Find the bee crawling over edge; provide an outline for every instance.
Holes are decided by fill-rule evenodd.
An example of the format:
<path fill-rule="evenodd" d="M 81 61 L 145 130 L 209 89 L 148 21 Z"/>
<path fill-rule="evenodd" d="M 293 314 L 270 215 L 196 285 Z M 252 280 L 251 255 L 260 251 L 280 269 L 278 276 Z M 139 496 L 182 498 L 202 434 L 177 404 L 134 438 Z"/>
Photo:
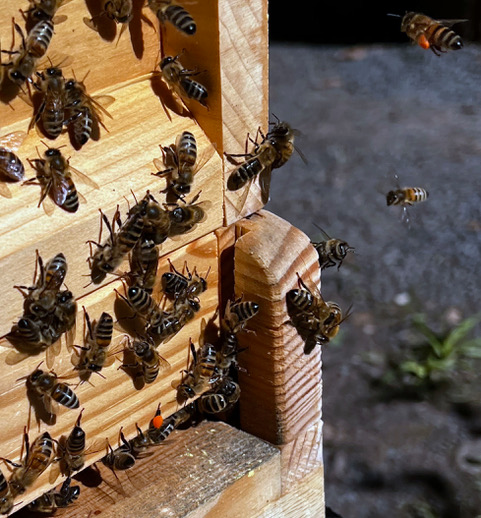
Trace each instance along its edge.
<path fill-rule="evenodd" d="M 10 199 L 12 196 L 10 190 L 6 184 L 4 179 L 9 181 L 16 182 L 23 180 L 25 173 L 24 165 L 15 153 L 20 147 L 24 141 L 27 135 L 27 133 L 23 131 L 18 131 L 3 135 L 0 139 L 0 173 L 3 178 L 0 181 L 0 195 Z"/>

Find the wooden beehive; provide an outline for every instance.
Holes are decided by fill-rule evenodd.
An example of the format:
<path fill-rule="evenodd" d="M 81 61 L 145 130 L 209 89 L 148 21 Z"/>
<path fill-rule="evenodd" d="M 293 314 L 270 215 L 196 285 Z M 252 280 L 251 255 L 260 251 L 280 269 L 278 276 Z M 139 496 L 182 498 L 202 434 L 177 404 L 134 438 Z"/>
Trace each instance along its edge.
<path fill-rule="evenodd" d="M 305 235 L 266 212 L 247 222 L 240 219 L 261 208 L 259 191 L 254 184 L 245 203 L 240 207 L 241 193 L 225 191 L 225 176 L 233 167 L 224 162 L 224 152 L 243 153 L 247 134 L 267 126 L 268 108 L 267 1 L 213 0 L 185 5 L 198 24 L 197 34 L 190 38 L 167 24 L 162 31 L 166 56 L 182 53 L 182 65 L 199 70 L 199 79 L 209 90 L 208 109 L 194 102 L 186 102 L 194 118 L 181 108 L 156 74 L 152 74 L 159 64 L 159 22 L 148 9 L 142 8 L 144 0 L 134 1 L 134 18 L 118 42 L 115 24 L 106 19 L 99 35 L 81 21 L 98 10 L 97 2 L 73 0 L 58 11 L 68 19 L 57 26 L 48 53 L 54 63 L 66 54 L 73 57 L 72 68 L 77 78 L 84 78 L 90 95 L 108 94 L 115 98 L 105 122 L 108 132 L 102 130 L 100 141 L 89 141 L 79 152 L 73 149 L 66 133 L 48 144 L 56 147 L 67 145 L 63 151 L 73 166 L 93 179 L 101 189 L 76 185 L 87 201 L 74 216 L 56 208 L 51 218 L 38 207 L 39 187 L 8 184 L 13 198 L 0 200 L 2 239 L 0 262 L 3 277 L 1 335 L 5 335 L 22 313 L 22 297 L 12 286 L 32 284 L 36 249 L 45 260 L 63 251 L 70 267 L 65 282 L 93 319 L 103 311 L 116 312 L 116 290 L 122 291 L 121 280 L 111 275 L 101 286 L 88 285 L 88 240 L 98 240 L 99 208 L 111 218 L 118 204 L 124 217 L 135 195 L 142 198 L 148 188 L 159 198 L 166 181 L 150 175 L 156 170 L 151 161 L 162 156 L 159 147 L 171 144 L 184 129 L 194 133 L 201 154 L 209 158 L 196 176 L 191 198 L 201 190 L 200 200 L 206 203 L 208 217 L 190 233 L 162 244 L 158 276 L 169 269 L 168 258 L 180 270 L 185 263 L 203 273 L 210 269 L 207 291 L 200 296 L 201 309 L 196 318 L 159 350 L 172 366 L 159 380 L 139 391 L 117 364 L 104 370 L 105 379 L 98 377 L 76 389 L 84 412 L 82 424 L 90 440 L 104 437 L 116 446 L 121 425 L 128 439 L 135 435 L 135 423 L 145 428 L 160 401 L 165 416 L 178 409 L 172 384 L 187 366 L 189 338 L 197 344 L 202 320 L 213 317 L 221 301 L 230 296 L 234 281 L 237 294 L 262 303 L 255 338 L 243 337 L 254 345 L 243 355 L 247 374 L 242 375 L 241 427 L 247 431 L 279 446 L 281 452 L 276 461 L 278 474 L 266 470 L 269 478 L 281 477 L 267 501 L 272 503 L 308 473 L 317 473 L 312 507 L 320 517 L 323 513 L 322 480 L 320 381 L 320 355 L 302 358 L 302 344 L 286 321 L 284 300 L 286 291 L 295 285 L 297 272 L 317 280 L 316 259 Z M 30 406 L 25 396 L 25 383 L 17 380 L 33 371 L 45 355 L 32 356 L 12 367 L 4 362 L 12 346 L 3 338 L 0 349 L 0 360 L 3 370 L 0 386 L 0 457 L 19 460 L 22 434 Z M 2 91 L 0 110 L 0 135 L 27 129 L 33 109 L 19 98 L 11 99 Z M 1 0 L 0 38 L 4 49 L 9 47 L 13 16 L 21 24 L 20 7 L 5 0 Z M 79 413 L 62 408 L 53 426 L 42 425 L 55 439 L 70 432 Z M 25 162 L 42 152 L 41 137 L 32 129 L 17 155 Z M 51 487 L 46 472 L 22 498 L 22 507 Z M 59 377 L 71 371 L 70 353 L 63 348 L 54 365 Z M 78 312 L 76 344 L 83 344 L 82 311 Z M 115 330 L 113 347 L 119 346 L 125 333 Z M 88 465 L 105 455 L 102 450 L 88 457 Z M 39 432 L 34 425 L 30 433 L 32 440 Z M 234 244 L 236 276 L 232 276 Z M 153 292 L 159 298 L 160 285 Z M 71 516 L 81 516 L 77 508 Z"/>

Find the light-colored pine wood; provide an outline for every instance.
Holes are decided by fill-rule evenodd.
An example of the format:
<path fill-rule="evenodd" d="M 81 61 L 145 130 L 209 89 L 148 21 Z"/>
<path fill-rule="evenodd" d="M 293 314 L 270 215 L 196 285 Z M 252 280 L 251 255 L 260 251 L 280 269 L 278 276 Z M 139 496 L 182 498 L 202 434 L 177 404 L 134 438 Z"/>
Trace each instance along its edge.
<path fill-rule="evenodd" d="M 241 346 L 249 349 L 238 357 L 242 369 L 239 374 L 243 397 L 240 402 L 241 428 L 286 449 L 283 459 L 283 481 L 286 488 L 301 474 L 309 472 L 323 460 L 320 452 L 321 388 L 321 352 L 318 347 L 309 356 L 303 353 L 304 343 L 290 323 L 286 305 L 286 293 L 297 286 L 297 273 L 309 286 L 319 286 L 319 269 L 317 255 L 307 236 L 283 220 L 266 211 L 261 211 L 248 219 L 240 221 L 237 225 L 240 236 L 235 244 L 235 287 L 237 296 L 243 295 L 245 299 L 257 301 L 261 307 L 258 316 L 249 321 L 248 328 L 254 332 L 240 335 Z M 309 438 L 304 449 L 304 442 L 297 442 L 300 437 Z"/>
<path fill-rule="evenodd" d="M 268 112 L 268 22 L 267 3 L 254 0 L 219 0 L 221 69 L 223 152 L 234 154 L 244 153 L 247 135 L 254 137 L 259 127 L 265 132 L 267 128 Z M 262 206 L 258 184 L 254 182 L 243 205 L 244 189 L 235 192 L 226 190 L 225 197 L 225 221 L 228 226 L 238 219 L 259 210 Z M 224 164 L 226 178 L 236 168 L 225 160 Z"/>
<path fill-rule="evenodd" d="M 117 352 L 118 362 L 102 371 L 106 379 L 93 375 L 89 378 L 93 385 L 86 383 L 74 389 L 80 400 L 80 408 L 84 408 L 82 427 L 87 432 L 88 445 L 108 437 L 113 447 L 117 446 L 119 429 L 123 425 L 125 434 L 129 439 L 136 435 L 135 422 L 144 428 L 153 416 L 160 401 L 165 417 L 177 410 L 178 406 L 171 383 L 180 381 L 182 370 L 188 368 L 189 348 L 189 339 L 198 344 L 201 318 L 209 319 L 215 312 L 218 302 L 217 240 L 215 234 L 211 233 L 182 249 L 168 255 L 177 268 L 182 269 L 185 260 L 192 269 L 195 265 L 201 274 L 205 274 L 209 268 L 208 289 L 200 297 L 201 309 L 196 320 L 189 323 L 167 343 L 160 345 L 158 351 L 170 363 L 170 368 L 160 374 L 155 382 L 139 390 L 135 388 L 132 378 L 119 367 L 123 361 L 122 344 L 125 335 L 124 326 L 129 325 L 129 321 L 121 321 L 115 325 L 114 338 L 109 350 Z M 44 358 L 45 354 L 29 358 L 14 366 L 5 365 L 5 358 L 12 349 L 5 347 L 0 354 L 0 364 L 4 366 L 0 386 L 0 414 L 8 419 L 0 419 L 0 456 L 18 461 L 20 453 L 22 432 L 27 423 L 29 405 L 26 395 L 25 382 L 16 379 L 31 373 Z M 119 306 L 114 288 L 122 292 L 121 281 L 115 281 L 80 299 L 76 340 L 76 344 L 82 345 L 83 321 L 81 306 L 85 306 L 92 319 L 98 318 L 102 311 L 110 312 L 114 318 L 121 315 L 113 310 Z M 60 406 L 56 423 L 50 426 L 42 423 L 41 432 L 46 430 L 56 439 L 71 432 L 79 412 Z M 74 376 L 70 353 L 63 347 L 61 354 L 56 358 L 55 371 L 59 376 L 68 376 L 67 382 L 78 384 L 78 377 Z M 44 492 L 52 485 L 47 482 L 50 474 L 46 472 L 22 499 L 23 506 Z M 164 257 L 159 264 L 158 285 L 162 273 L 169 270 L 169 263 Z M 105 449 L 88 456 L 87 465 L 105 455 Z M 39 433 L 33 418 L 29 439 L 34 439 Z M 157 285 L 153 295 L 158 297 L 161 286 Z"/>
<path fill-rule="evenodd" d="M 267 443 L 221 422 L 214 423 L 204 421 L 198 427 L 173 432 L 168 441 L 156 450 L 153 456 L 139 461 L 132 470 L 118 474 L 122 486 L 105 466 L 98 466 L 106 482 L 97 488 L 81 488 L 82 507 L 74 506 L 61 516 L 79 518 L 87 517 L 89 512 L 102 510 L 102 516 L 115 518 L 135 516 L 139 518 L 158 516 L 173 518 L 244 518 L 255 516 L 268 504 L 278 499 L 280 495 L 280 466 L 278 450 Z"/>

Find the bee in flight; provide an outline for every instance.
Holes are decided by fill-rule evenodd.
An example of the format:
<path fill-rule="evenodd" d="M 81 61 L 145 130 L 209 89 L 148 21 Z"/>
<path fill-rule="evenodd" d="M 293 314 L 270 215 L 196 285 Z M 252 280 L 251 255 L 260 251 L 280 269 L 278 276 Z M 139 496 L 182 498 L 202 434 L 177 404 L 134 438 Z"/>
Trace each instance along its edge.
<path fill-rule="evenodd" d="M 438 56 L 442 53 L 452 50 L 460 50 L 463 46 L 462 38 L 449 28 L 455 24 L 467 21 L 463 19 L 445 20 L 436 20 L 420 13 L 409 12 L 404 15 L 401 24 L 401 31 L 406 33 L 408 37 L 424 49 L 431 49 L 434 54 Z"/>
<path fill-rule="evenodd" d="M 387 206 L 398 205 L 402 207 L 402 222 L 410 226 L 410 220 L 407 207 L 427 200 L 429 194 L 427 190 L 421 187 L 400 187 L 399 184 L 395 190 L 390 190 L 386 195 Z M 395 174 L 396 181 L 398 182 L 398 176 Z"/>
<path fill-rule="evenodd" d="M 0 195 L 8 198 L 12 197 L 10 190 L 4 182 L 3 178 L 15 182 L 22 180 L 24 177 L 25 171 L 22 163 L 15 153 L 22 144 L 27 135 L 26 132 L 20 131 L 7 134 L 0 138 L 0 173 L 2 177 L 0 184 Z"/>
<path fill-rule="evenodd" d="M 338 271 L 348 252 L 353 252 L 354 248 L 349 246 L 348 242 L 338 239 L 332 239 L 323 229 L 316 225 L 323 234 L 324 240 L 317 242 L 311 241 L 311 243 L 317 251 L 319 258 L 320 270 L 337 265 Z"/>
<path fill-rule="evenodd" d="M 99 189 L 98 184 L 87 176 L 71 166 L 66 158 L 63 157 L 59 149 L 55 148 L 47 148 L 42 159 L 37 159 L 29 160 L 29 162 L 36 172 L 36 177 L 25 182 L 30 184 L 36 183 L 40 184 L 42 190 L 38 206 L 43 205 L 45 212 L 49 216 L 53 214 L 53 207 L 48 201 L 47 195 L 58 206 L 67 212 L 73 213 L 77 211 L 79 207 L 79 200 L 86 201 L 84 197 L 77 191 L 72 178 L 72 173 L 82 182 L 95 189 Z"/>

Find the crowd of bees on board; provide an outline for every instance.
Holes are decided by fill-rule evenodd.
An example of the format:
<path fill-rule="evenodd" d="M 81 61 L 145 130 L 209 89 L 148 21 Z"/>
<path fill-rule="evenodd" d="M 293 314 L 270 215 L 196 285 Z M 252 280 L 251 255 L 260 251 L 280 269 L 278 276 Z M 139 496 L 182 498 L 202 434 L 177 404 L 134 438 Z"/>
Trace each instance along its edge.
<path fill-rule="evenodd" d="M 61 474 L 64 478 L 62 485 L 28 504 L 29 510 L 50 515 L 76 501 L 81 490 L 71 477 L 84 467 L 87 454 L 106 449 L 103 463 L 114 471 L 132 468 L 137 460 L 148 456 L 177 428 L 199 414 L 219 414 L 232 408 L 241 396 L 237 377 L 239 346 L 238 335 L 259 311 L 257 302 L 238 299 L 229 300 L 220 319 L 220 328 L 211 343 L 207 340 L 206 321 L 202 319 L 198 348 L 192 341 L 186 345 L 190 358 L 180 381 L 173 384 L 179 409 L 164 420 L 159 405 L 147 429 L 143 430 L 136 422 L 137 435 L 129 441 L 120 428 L 118 449 L 114 449 L 106 439 L 98 449 L 87 447 L 86 434 L 81 425 L 84 410 L 75 391 L 94 374 L 104 377 L 102 370 L 118 362 L 120 368 L 143 386 L 153 384 L 170 365 L 157 350 L 199 313 L 209 271 L 203 277 L 196 269 L 179 271 L 173 266 L 161 276 L 162 298 L 154 297 L 161 246 L 166 241 L 188 233 L 205 220 L 209 211 L 209 201 L 200 200 L 201 190 L 186 200 L 194 187 L 196 174 L 203 166 L 194 134 L 187 130 L 176 136 L 175 143 L 161 147 L 162 159 L 154 159 L 155 176 L 166 179 L 165 202 L 159 202 L 150 190 L 139 201 L 135 197 L 123 219 L 118 206 L 110 221 L 100 208 L 100 231 L 98 241 L 90 240 L 90 284 L 98 285 L 109 277 L 122 280 L 123 291 L 116 294 L 138 324 L 133 335 L 125 334 L 121 347 L 110 351 L 114 333 L 114 317 L 105 311 L 93 321 L 84 307 L 84 345 L 74 344 L 78 304 L 73 293 L 64 285 L 68 265 L 64 254 L 60 252 L 45 263 L 38 253 L 32 286 L 15 286 L 23 296 L 23 312 L 7 336 L 13 347 L 6 357 L 6 364 L 15 365 L 28 357 L 45 352 L 45 360 L 24 378 L 28 397 L 39 421 L 54 424 L 59 404 L 70 410 L 81 409 L 71 433 L 56 440 L 46 431 L 30 442 L 27 426 L 23 434 L 24 452 L 18 463 L 2 457 L 11 474 L 7 478 L 0 470 L 0 514 L 10 514 L 18 497 L 26 492 L 49 466 L 51 484 Z M 0 90 L 9 89 L 34 108 L 27 131 L 15 131 L 0 138 L 0 195 L 12 197 L 8 183 L 25 180 L 25 167 L 16 153 L 33 128 L 51 141 L 67 131 L 73 148 L 79 152 L 91 140 L 100 140 L 100 128 L 108 131 L 104 117 L 113 118 L 107 109 L 116 99 L 111 95 L 93 96 L 88 93 L 84 79 L 66 78 L 61 67 L 67 65 L 67 59 L 54 65 L 47 54 L 56 26 L 67 18 L 56 12 L 73 0 L 29 0 L 24 12 L 25 30 L 13 18 L 11 50 L 0 49 Z M 272 170 L 284 166 L 296 149 L 294 142 L 297 131 L 276 117 L 265 133 L 258 127 L 255 139 L 248 137 L 244 154 L 224 154 L 235 167 L 227 174 L 227 191 L 242 191 L 238 211 L 242 212 L 252 184 L 258 180 L 263 204 L 268 201 Z M 100 189 L 96 182 L 73 167 L 58 148 L 45 144 L 43 155 L 26 159 L 36 176 L 23 182 L 41 186 L 39 203 L 50 216 L 55 206 L 74 214 L 85 199 L 76 189 L 73 177 L 94 189 Z M 286 308 L 290 321 L 303 339 L 305 355 L 337 336 L 341 323 L 348 317 L 334 301 L 324 301 L 318 289 L 310 289 L 298 275 L 298 288 L 286 293 Z M 425 50 L 429 48 L 436 54 L 462 48 L 462 40 L 449 26 L 464 20 L 435 20 L 417 12 L 404 14 L 400 29 Z M 185 51 L 165 57 L 161 30 L 159 75 L 177 100 L 186 107 L 190 100 L 208 108 L 208 90 L 194 78 L 200 72 L 185 68 L 180 61 Z M 147 0 L 145 7 L 155 14 L 162 27 L 169 23 L 188 38 L 197 33 L 196 21 L 183 6 L 172 0 Z M 119 40 L 133 18 L 132 0 L 106 0 L 98 14 L 82 19 L 90 29 L 98 31 L 103 16 L 120 25 Z M 320 270 L 340 265 L 353 247 L 321 230 L 324 239 L 311 242 L 318 253 Z M 429 194 L 423 187 L 398 187 L 386 194 L 387 205 L 400 205 L 404 221 L 408 221 L 407 207 L 426 200 Z M 72 372 L 58 375 L 52 369 L 63 339 L 71 354 Z M 128 272 L 120 270 L 127 257 L 130 267 Z M 64 380 L 78 377 L 77 386 Z M 109 234 L 102 241 L 103 226 Z"/>

